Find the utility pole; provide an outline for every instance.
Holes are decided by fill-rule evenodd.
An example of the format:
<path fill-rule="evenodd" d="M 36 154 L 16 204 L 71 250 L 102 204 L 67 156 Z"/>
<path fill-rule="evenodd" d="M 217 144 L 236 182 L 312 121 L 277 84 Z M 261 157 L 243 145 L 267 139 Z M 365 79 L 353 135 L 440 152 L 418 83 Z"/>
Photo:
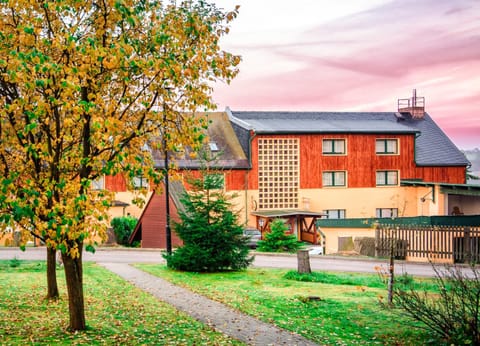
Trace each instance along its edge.
<path fill-rule="evenodd" d="M 172 255 L 172 243 L 171 239 L 170 218 L 170 212 L 169 189 L 169 164 L 167 144 L 166 134 L 167 126 L 167 114 L 166 105 L 164 101 L 163 108 L 163 136 L 164 158 L 164 164 L 165 200 L 166 226 L 165 231 L 166 229 L 166 250 L 168 255 Z"/>

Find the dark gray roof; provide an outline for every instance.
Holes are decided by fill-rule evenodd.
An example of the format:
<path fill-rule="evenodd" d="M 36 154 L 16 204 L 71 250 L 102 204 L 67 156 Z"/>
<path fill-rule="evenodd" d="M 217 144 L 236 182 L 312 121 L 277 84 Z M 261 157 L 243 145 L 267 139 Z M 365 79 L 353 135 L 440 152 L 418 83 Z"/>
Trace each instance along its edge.
<path fill-rule="evenodd" d="M 450 139 L 433 120 L 426 112 L 424 118 L 420 120 L 413 119 L 408 117 L 405 121 L 407 125 L 418 129 L 421 133 L 416 142 L 416 161 L 418 165 L 432 166 L 435 165 L 470 165 L 470 163 L 463 153 L 455 145 Z"/>
<path fill-rule="evenodd" d="M 125 207 L 130 206 L 130 204 L 119 200 L 113 200 L 111 206 L 114 207 Z"/>
<path fill-rule="evenodd" d="M 313 133 L 373 133 L 413 133 L 417 130 L 405 126 L 401 123 L 396 121 L 387 121 L 395 113 L 376 113 L 377 116 L 370 116 L 374 113 L 337 113 L 315 112 L 232 112 L 233 117 L 231 121 L 241 126 L 243 121 L 244 127 L 249 127 L 257 133 L 261 134 Z"/>
<path fill-rule="evenodd" d="M 258 134 L 298 134 L 321 133 L 346 133 L 413 134 L 417 136 L 416 143 L 416 163 L 421 166 L 464 166 L 470 164 L 463 153 L 458 149 L 448 137 L 426 112 L 422 119 L 414 119 L 408 114 L 403 114 L 392 112 L 266 112 L 244 111 L 240 112 L 227 110 L 231 122 L 237 127 L 253 131 Z"/>

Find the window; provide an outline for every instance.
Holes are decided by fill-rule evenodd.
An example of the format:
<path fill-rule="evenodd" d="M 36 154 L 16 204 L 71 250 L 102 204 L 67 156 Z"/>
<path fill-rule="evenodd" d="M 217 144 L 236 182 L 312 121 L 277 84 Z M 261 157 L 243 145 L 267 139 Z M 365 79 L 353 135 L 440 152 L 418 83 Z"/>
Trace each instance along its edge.
<path fill-rule="evenodd" d="M 141 176 L 137 176 L 133 178 L 132 182 L 134 189 L 148 188 L 149 184 L 148 183 L 148 179 L 145 177 Z"/>
<path fill-rule="evenodd" d="M 376 139 L 376 154 L 387 155 L 398 154 L 398 140 L 396 139 Z"/>
<path fill-rule="evenodd" d="M 214 152 L 218 152 L 219 150 L 218 146 L 216 142 L 209 142 L 210 151 Z"/>
<path fill-rule="evenodd" d="M 344 171 L 325 171 L 327 172 L 323 172 L 322 179 L 322 183 L 324 187 L 342 186 L 346 186 L 346 172 Z"/>
<path fill-rule="evenodd" d="M 222 174 L 209 174 L 204 177 L 204 188 L 207 189 L 223 189 L 224 187 L 224 175 Z"/>
<path fill-rule="evenodd" d="M 322 149 L 322 153 L 326 155 L 344 155 L 346 152 L 345 140 L 343 139 L 324 139 L 323 142 Z"/>
<path fill-rule="evenodd" d="M 346 210 L 344 209 L 333 209 L 329 210 L 324 210 L 325 215 L 326 214 L 325 218 L 330 219 L 344 219 L 346 216 Z"/>
<path fill-rule="evenodd" d="M 299 182 L 299 142 L 298 138 L 260 138 L 258 142 L 258 175 L 259 197 L 258 209 L 294 209 L 298 208 L 299 200 L 298 196 Z"/>
<path fill-rule="evenodd" d="M 105 184 L 104 179 L 105 181 L 104 176 L 101 176 L 96 179 L 91 181 L 91 188 L 94 190 L 103 190 L 105 185 L 103 184 Z"/>
<path fill-rule="evenodd" d="M 394 186 L 398 185 L 398 171 L 377 171 L 376 174 L 376 185 L 379 186 Z"/>
<path fill-rule="evenodd" d="M 376 211 L 376 217 L 379 218 L 391 218 L 398 217 L 398 209 L 396 208 L 377 208 Z"/>

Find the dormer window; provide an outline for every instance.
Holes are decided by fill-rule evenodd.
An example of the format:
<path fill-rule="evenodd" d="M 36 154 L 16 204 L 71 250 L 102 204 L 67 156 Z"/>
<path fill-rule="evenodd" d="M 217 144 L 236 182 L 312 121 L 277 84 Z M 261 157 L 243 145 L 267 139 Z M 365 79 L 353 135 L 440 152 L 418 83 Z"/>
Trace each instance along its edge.
<path fill-rule="evenodd" d="M 147 152 L 151 153 L 152 151 L 151 147 L 147 144 L 149 143 L 144 143 L 141 148 L 142 153 L 143 152 Z"/>
<path fill-rule="evenodd" d="M 217 146 L 216 142 L 209 142 L 210 151 L 214 152 L 218 152 L 219 150 L 218 146 Z"/>

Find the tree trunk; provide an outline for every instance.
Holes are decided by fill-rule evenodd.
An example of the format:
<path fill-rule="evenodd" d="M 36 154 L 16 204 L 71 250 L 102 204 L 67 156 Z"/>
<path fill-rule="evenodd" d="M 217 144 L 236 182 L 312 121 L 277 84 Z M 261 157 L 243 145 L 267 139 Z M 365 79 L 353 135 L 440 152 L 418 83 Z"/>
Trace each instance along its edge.
<path fill-rule="evenodd" d="M 308 250 L 300 250 L 297 252 L 298 268 L 298 273 L 311 273 L 311 269 L 310 265 L 309 254 Z"/>
<path fill-rule="evenodd" d="M 86 328 L 84 305 L 83 284 L 82 252 L 83 243 L 79 243 L 79 258 L 72 259 L 69 255 L 61 253 L 63 261 L 67 287 L 69 304 L 69 310 L 70 322 L 69 329 L 72 331 L 85 330 Z"/>
<path fill-rule="evenodd" d="M 56 275 L 56 253 L 57 251 L 53 248 L 47 247 L 47 299 L 55 300 L 59 298 L 59 294 Z"/>

